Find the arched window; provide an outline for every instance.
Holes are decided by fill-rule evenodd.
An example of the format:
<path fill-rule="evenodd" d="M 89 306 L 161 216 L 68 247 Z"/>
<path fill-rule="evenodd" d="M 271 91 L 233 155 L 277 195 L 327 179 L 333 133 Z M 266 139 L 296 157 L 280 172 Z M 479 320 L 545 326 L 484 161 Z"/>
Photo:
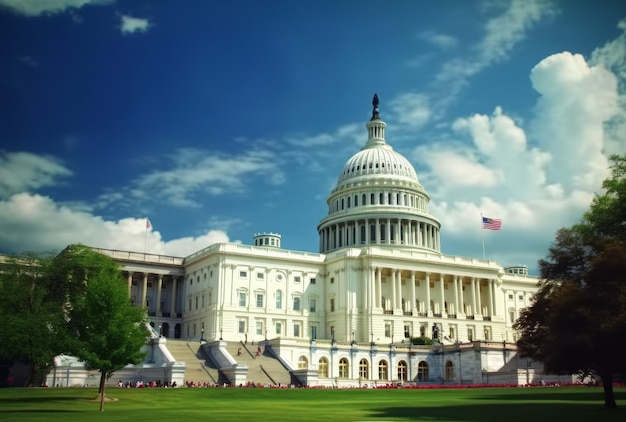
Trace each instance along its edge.
<path fill-rule="evenodd" d="M 300 369 L 304 369 L 308 368 L 308 362 L 307 357 L 302 355 L 302 356 L 299 357 L 298 362 L 298 368 Z"/>
<path fill-rule="evenodd" d="M 378 369 L 378 376 L 379 380 L 388 380 L 388 364 L 386 360 L 382 360 L 379 362 Z"/>
<path fill-rule="evenodd" d="M 445 380 L 448 381 L 453 381 L 454 379 L 454 365 L 452 361 L 448 360 L 445 364 Z"/>
<path fill-rule="evenodd" d="M 339 378 L 341 378 L 345 379 L 349 377 L 349 364 L 347 358 L 341 358 L 339 362 Z"/>
<path fill-rule="evenodd" d="M 359 378 L 362 379 L 368 379 L 369 377 L 369 365 L 367 360 L 365 359 L 361 359 L 359 363 Z"/>
<path fill-rule="evenodd" d="M 361 200 L 362 206 L 364 206 L 366 205 L 366 194 L 362 194 L 362 202 Z"/>
<path fill-rule="evenodd" d="M 328 362 L 327 358 L 323 357 L 319 359 L 318 364 L 318 377 L 321 378 L 328 378 Z"/>
<path fill-rule="evenodd" d="M 354 195 L 354 206 L 357 207 L 358 205 L 358 196 L 356 195 Z"/>
<path fill-rule="evenodd" d="M 398 362 L 397 369 L 397 374 L 398 380 L 407 381 L 407 364 L 404 360 L 400 360 L 402 361 Z"/>
<path fill-rule="evenodd" d="M 382 204 L 380 205 L 384 204 L 384 195 L 385 194 L 381 193 L 379 195 L 379 204 Z"/>
<path fill-rule="evenodd" d="M 417 378 L 418 376 L 418 381 L 428 381 L 429 377 L 429 369 L 428 364 L 424 361 L 420 361 L 418 365 L 418 373 Z"/>

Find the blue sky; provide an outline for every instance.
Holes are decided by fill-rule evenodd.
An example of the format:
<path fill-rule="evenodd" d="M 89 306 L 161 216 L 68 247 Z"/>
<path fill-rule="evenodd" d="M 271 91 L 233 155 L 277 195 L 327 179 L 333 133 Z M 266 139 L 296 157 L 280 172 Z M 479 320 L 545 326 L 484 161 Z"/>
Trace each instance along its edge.
<path fill-rule="evenodd" d="M 327 214 L 326 200 L 346 161 L 365 144 L 373 94 L 379 93 L 381 117 L 387 122 L 387 141 L 412 162 L 431 197 L 431 211 L 441 220 L 443 253 L 482 258 L 480 214 L 504 219 L 502 231 L 484 233 L 487 257 L 506 265 L 527 264 L 533 272 L 538 259 L 544 256 L 557 228 L 577 223 L 608 173 L 608 155 L 626 153 L 626 3 L 620 0 L 452 1 L 260 1 L 0 0 L 0 252 L 51 251 L 78 242 L 93 246 L 185 256 L 217 241 L 251 242 L 254 233 L 271 231 L 283 234 L 283 248 L 317 252 L 317 224 Z M 153 226 L 146 234 L 145 217 L 149 217 Z"/>

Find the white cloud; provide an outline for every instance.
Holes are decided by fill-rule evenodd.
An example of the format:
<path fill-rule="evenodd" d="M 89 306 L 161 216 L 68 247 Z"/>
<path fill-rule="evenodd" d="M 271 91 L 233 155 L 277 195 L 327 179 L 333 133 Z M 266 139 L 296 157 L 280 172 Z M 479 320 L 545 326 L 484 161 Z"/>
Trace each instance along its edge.
<path fill-rule="evenodd" d="M 121 22 L 120 29 L 122 34 L 131 34 L 137 32 L 146 32 L 150 25 L 149 21 L 146 19 L 137 18 L 126 15 L 120 15 Z"/>
<path fill-rule="evenodd" d="M 61 13 L 69 9 L 78 8 L 89 5 L 100 5 L 112 3 L 116 0 L 0 0 L 0 6 L 9 9 L 15 13 L 33 17 L 45 14 Z"/>
<path fill-rule="evenodd" d="M 424 31 L 419 36 L 420 38 L 441 48 L 442 49 L 450 49 L 456 47 L 459 41 L 454 37 L 450 35 L 436 33 L 431 31 Z"/>
<path fill-rule="evenodd" d="M 229 155 L 219 152 L 194 149 L 182 149 L 175 152 L 173 157 L 168 157 L 169 168 L 155 170 L 144 175 L 132 182 L 129 188 L 124 188 L 122 192 L 107 192 L 99 197 L 99 206 L 115 203 L 120 197 L 125 197 L 127 202 L 131 198 L 141 201 L 156 195 L 165 199 L 170 205 L 194 207 L 198 205 L 196 199 L 198 195 L 210 195 L 215 196 L 240 193 L 246 192 L 248 182 L 254 178 L 263 178 L 269 185 L 279 185 L 284 183 L 286 177 L 281 169 L 281 157 L 268 150 L 251 150 L 239 155 Z"/>
<path fill-rule="evenodd" d="M 503 219 L 505 224 L 502 232 L 487 234 L 493 253 L 487 257 L 497 259 L 503 264 L 519 264 L 519 256 L 532 257 L 532 262 L 524 262 L 532 267 L 543 254 L 558 228 L 575 224 L 587 209 L 595 193 L 601 190 L 601 183 L 608 173 L 607 147 L 613 140 L 606 124 L 625 112 L 618 100 L 618 78 L 603 67 L 587 63 L 582 56 L 565 52 L 547 57 L 531 69 L 531 82 L 540 95 L 531 118 L 525 126 L 497 107 L 491 115 L 478 114 L 458 119 L 450 126 L 457 137 L 469 137 L 472 143 L 446 142 L 420 146 L 413 151 L 414 158 L 430 168 L 419 176 L 432 197 L 431 210 L 441 221 L 444 228 L 442 244 L 448 253 L 480 247 L 479 214 Z M 538 248 L 535 255 L 527 251 L 529 242 Z"/>
<path fill-rule="evenodd" d="M 392 99 L 389 104 L 393 119 L 397 120 L 399 124 L 404 126 L 409 129 L 413 129 L 421 127 L 430 120 L 432 113 L 429 104 L 429 100 L 426 95 L 418 93 L 404 93 Z"/>
<path fill-rule="evenodd" d="M 436 77 L 436 81 L 445 85 L 446 95 L 441 100 L 442 105 L 452 100 L 466 83 L 469 78 L 485 68 L 506 58 L 512 49 L 525 38 L 528 31 L 544 17 L 554 15 L 554 10 L 550 2 L 546 0 L 511 0 L 504 12 L 489 20 L 485 25 L 485 35 L 481 41 L 470 50 L 475 52 L 471 58 L 456 58 L 445 63 L 441 71 Z"/>
<path fill-rule="evenodd" d="M 149 253 L 179 256 L 185 256 L 217 242 L 228 242 L 229 238 L 223 230 L 208 230 L 197 237 L 185 237 L 165 242 L 157 228 L 149 229 L 146 236 L 145 219 L 126 218 L 115 221 L 106 221 L 87 212 L 60 205 L 47 197 L 25 193 L 19 193 L 4 201 L 0 201 L 0 244 L 3 252 L 21 252 L 26 250 L 47 251 L 58 251 L 70 244 L 79 243 L 104 248 L 137 251 L 145 251 Z"/>
<path fill-rule="evenodd" d="M 4 198 L 11 194 L 53 185 L 56 184 L 57 178 L 69 176 L 73 173 L 68 169 L 58 160 L 52 157 L 45 156 L 41 156 L 26 152 L 6 152 L 0 151 L 0 198 Z"/>

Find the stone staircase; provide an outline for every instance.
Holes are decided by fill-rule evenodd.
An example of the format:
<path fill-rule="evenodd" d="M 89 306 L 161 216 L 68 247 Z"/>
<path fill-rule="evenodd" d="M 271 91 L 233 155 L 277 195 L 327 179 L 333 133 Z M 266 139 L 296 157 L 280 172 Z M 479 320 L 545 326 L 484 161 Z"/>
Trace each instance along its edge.
<path fill-rule="evenodd" d="M 288 385 L 299 381 L 293 380 L 290 372 L 285 368 L 281 362 L 262 346 L 257 344 L 253 345 L 249 342 L 247 345 L 243 342 L 227 342 L 226 349 L 237 362 L 246 365 L 248 369 L 247 380 L 252 383 L 258 384 L 279 385 Z M 262 352 L 258 354 L 259 349 Z"/>
<path fill-rule="evenodd" d="M 228 381 L 223 379 L 222 375 L 202 349 L 199 342 L 190 342 L 182 340 L 167 339 L 166 347 L 177 361 L 184 361 L 186 366 L 185 375 L 185 380 L 202 383 L 221 384 Z"/>

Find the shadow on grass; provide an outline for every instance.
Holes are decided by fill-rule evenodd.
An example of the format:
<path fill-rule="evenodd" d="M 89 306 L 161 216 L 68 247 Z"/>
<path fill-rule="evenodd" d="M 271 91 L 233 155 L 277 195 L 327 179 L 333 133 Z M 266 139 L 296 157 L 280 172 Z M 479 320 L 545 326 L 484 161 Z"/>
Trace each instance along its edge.
<path fill-rule="evenodd" d="M 551 386 L 542 391 L 535 390 L 531 393 L 524 390 L 519 390 L 519 393 L 503 394 L 505 393 L 478 395 L 470 399 L 475 400 L 510 401 L 522 400 L 527 401 L 550 401 L 554 402 L 563 401 L 574 401 L 578 402 L 582 401 L 597 402 L 602 405 L 604 401 L 604 393 L 602 389 L 590 389 L 587 391 L 573 391 L 552 389 Z M 614 391 L 616 401 L 626 400 L 626 391 Z"/>
<path fill-rule="evenodd" d="M 621 421 L 626 420 L 626 408 L 620 408 L 609 410 L 605 409 L 602 403 L 592 404 L 532 403 L 504 404 L 484 403 L 486 404 L 465 405 L 441 407 L 406 407 L 380 408 L 365 417 L 386 420 L 439 421 L 487 422 L 526 422 L 530 421 L 537 422 L 562 420 L 579 421 L 593 421 L 600 420 L 604 422 Z"/>

